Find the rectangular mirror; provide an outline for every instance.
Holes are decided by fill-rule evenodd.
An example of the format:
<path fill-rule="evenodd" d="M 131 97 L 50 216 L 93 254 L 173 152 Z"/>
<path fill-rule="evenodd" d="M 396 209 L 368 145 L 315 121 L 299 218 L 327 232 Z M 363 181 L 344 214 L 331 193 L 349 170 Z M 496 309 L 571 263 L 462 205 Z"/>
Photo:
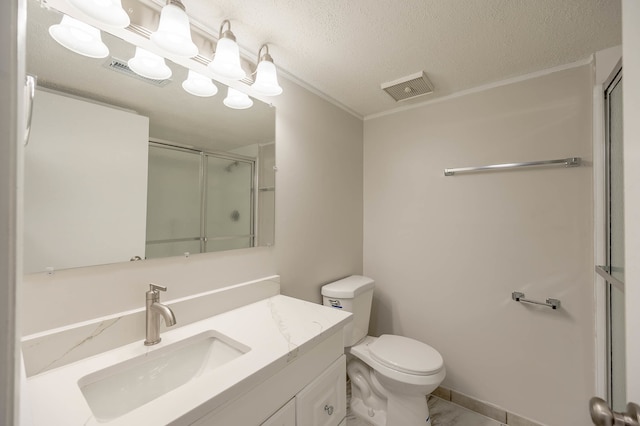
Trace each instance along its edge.
<path fill-rule="evenodd" d="M 108 58 L 95 59 L 79 55 L 60 45 L 49 34 L 49 26 L 61 23 L 62 13 L 44 7 L 40 1 L 28 0 L 27 73 L 37 77 L 38 85 L 34 102 L 31 136 L 25 151 L 24 227 L 25 231 L 25 273 L 97 265 L 143 259 L 272 245 L 274 236 L 275 181 L 275 108 L 255 99 L 251 108 L 242 110 L 230 109 L 222 104 L 228 88 L 217 81 L 218 94 L 211 97 L 198 97 L 183 91 L 182 82 L 187 79 L 188 70 L 166 59 L 173 76 L 164 80 L 148 80 L 130 71 L 126 61 L 134 56 L 136 47 L 103 31 L 102 39 L 110 51 Z"/>

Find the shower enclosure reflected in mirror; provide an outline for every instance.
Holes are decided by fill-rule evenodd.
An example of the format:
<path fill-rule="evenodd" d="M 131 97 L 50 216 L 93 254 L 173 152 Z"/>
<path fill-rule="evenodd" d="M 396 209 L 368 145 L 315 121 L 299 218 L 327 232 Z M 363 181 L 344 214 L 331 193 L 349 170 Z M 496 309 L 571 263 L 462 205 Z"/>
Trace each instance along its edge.
<path fill-rule="evenodd" d="M 25 150 L 24 228 L 25 232 L 25 273 L 129 261 L 138 257 L 142 259 L 271 245 L 274 237 L 275 179 L 275 108 L 257 100 L 249 110 L 232 110 L 222 104 L 227 88 L 216 81 L 219 94 L 208 98 L 192 96 L 181 88 L 189 70 L 168 60 L 173 76 L 163 81 L 143 79 L 126 69 L 126 61 L 134 55 L 135 46 L 102 31 L 102 37 L 111 52 L 106 59 L 93 59 L 73 53 L 56 43 L 48 34 L 49 27 L 60 22 L 62 14 L 46 8 L 40 0 L 28 0 L 27 73 L 37 76 L 39 89 L 35 96 L 31 139 Z"/>

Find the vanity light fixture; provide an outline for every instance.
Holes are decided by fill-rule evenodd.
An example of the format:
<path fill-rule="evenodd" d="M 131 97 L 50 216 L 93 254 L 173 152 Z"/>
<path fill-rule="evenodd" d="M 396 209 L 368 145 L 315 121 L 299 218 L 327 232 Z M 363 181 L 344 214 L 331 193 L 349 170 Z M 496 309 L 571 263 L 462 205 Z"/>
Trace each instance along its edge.
<path fill-rule="evenodd" d="M 218 90 L 217 86 L 213 83 L 211 79 L 201 74 L 191 70 L 188 70 L 188 77 L 182 84 L 183 89 L 190 94 L 201 97 L 208 97 L 213 96 L 217 94 Z"/>
<path fill-rule="evenodd" d="M 229 86 L 227 96 L 223 101 L 224 105 L 230 108 L 235 109 L 246 109 L 250 108 L 253 104 L 253 102 L 248 95 Z"/>
<path fill-rule="evenodd" d="M 258 50 L 258 64 L 257 66 L 255 80 L 251 87 L 255 92 L 267 96 L 276 96 L 282 93 L 283 90 L 278 83 L 277 76 L 277 72 L 267 44 L 265 44 Z M 262 56 L 261 54 L 264 48 L 266 51 Z"/>
<path fill-rule="evenodd" d="M 170 78 L 172 74 L 171 70 L 166 64 L 164 58 L 151 52 L 139 47 L 136 47 L 135 56 L 128 61 L 127 64 L 132 71 L 141 76 L 149 79 L 158 80 L 162 80 Z"/>
<path fill-rule="evenodd" d="M 104 58 L 108 56 L 109 51 L 106 45 L 102 42 L 100 30 L 74 18 L 64 14 L 60 24 L 56 24 L 49 27 L 49 33 L 53 39 L 64 47 L 78 54 L 92 58 Z"/>
<path fill-rule="evenodd" d="M 246 75 L 240 64 L 240 59 L 239 48 L 236 42 L 236 38 L 232 32 L 229 20 L 224 20 L 220 26 L 219 37 L 213 59 L 208 66 L 213 73 L 218 76 L 233 80 L 240 80 L 246 77 Z M 223 31 L 226 23 L 227 30 Z"/>
<path fill-rule="evenodd" d="M 66 0 L 72 5 L 90 17 L 112 27 L 125 28 L 130 25 L 130 20 L 128 15 L 122 7 L 121 0 Z"/>
<path fill-rule="evenodd" d="M 166 4 L 162 9 L 159 23 L 157 31 L 151 35 L 151 41 L 168 53 L 176 56 L 188 58 L 195 57 L 198 53 L 198 47 L 192 42 L 189 18 L 186 13 L 185 5 L 179 0 L 167 0 Z"/>

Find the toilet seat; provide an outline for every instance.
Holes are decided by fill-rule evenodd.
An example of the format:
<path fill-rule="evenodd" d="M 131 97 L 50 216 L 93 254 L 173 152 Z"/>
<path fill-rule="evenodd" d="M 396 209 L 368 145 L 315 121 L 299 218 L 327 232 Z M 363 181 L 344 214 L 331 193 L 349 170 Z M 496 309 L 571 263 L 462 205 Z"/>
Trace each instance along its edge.
<path fill-rule="evenodd" d="M 444 364 L 442 356 L 434 349 L 425 343 L 409 338 L 403 336 L 391 335 L 382 335 L 368 346 L 372 358 L 378 362 L 390 368 L 407 374 L 423 376 L 435 374 L 442 370 Z"/>
<path fill-rule="evenodd" d="M 438 371 L 428 374 L 415 374 L 404 372 L 394 366 L 389 366 L 388 359 L 385 364 L 372 356 L 370 348 L 379 338 L 378 337 L 366 336 L 365 338 L 353 346 L 346 348 L 346 353 L 350 356 L 357 358 L 366 364 L 378 374 L 402 384 L 402 386 L 416 386 L 420 387 L 424 386 L 439 385 L 446 375 L 446 371 L 443 361 L 441 367 Z"/>

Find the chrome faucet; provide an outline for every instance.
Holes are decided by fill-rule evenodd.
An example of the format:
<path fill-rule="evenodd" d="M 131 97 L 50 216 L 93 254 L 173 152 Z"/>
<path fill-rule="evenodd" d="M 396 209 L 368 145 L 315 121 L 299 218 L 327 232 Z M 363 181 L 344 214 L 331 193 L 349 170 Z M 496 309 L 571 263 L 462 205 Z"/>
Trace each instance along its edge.
<path fill-rule="evenodd" d="M 154 284 L 150 284 L 150 290 L 146 292 L 146 338 L 143 344 L 148 346 L 158 344 L 161 340 L 160 335 L 160 316 L 164 317 L 165 323 L 168 327 L 176 324 L 176 320 L 173 311 L 167 306 L 159 303 L 160 297 L 159 291 L 167 291 L 166 287 Z"/>

